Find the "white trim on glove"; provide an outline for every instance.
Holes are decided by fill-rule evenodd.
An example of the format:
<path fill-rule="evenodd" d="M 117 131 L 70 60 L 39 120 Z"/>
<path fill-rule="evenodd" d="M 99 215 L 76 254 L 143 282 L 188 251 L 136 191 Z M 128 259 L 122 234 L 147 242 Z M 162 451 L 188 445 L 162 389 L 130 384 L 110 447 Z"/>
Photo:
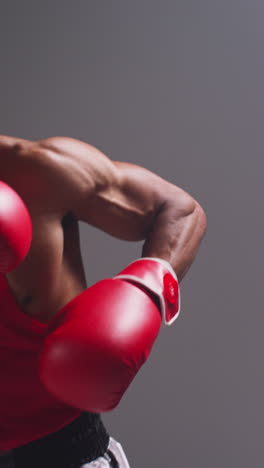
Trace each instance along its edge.
<path fill-rule="evenodd" d="M 130 280 L 134 282 L 143 286 L 148 289 L 157 296 L 160 302 L 160 309 L 163 321 L 168 326 L 172 324 L 179 316 L 181 303 L 180 302 L 180 288 L 178 291 L 178 308 L 177 312 L 172 318 L 168 320 L 166 312 L 168 308 L 165 301 L 164 292 L 164 288 L 163 281 L 156 282 L 156 287 L 154 288 L 147 280 L 135 275 L 129 274 L 124 274 L 119 274 L 114 277 L 116 279 L 121 279 Z M 138 262 L 146 260 L 155 262 L 161 264 L 171 275 L 176 281 L 179 286 L 179 282 L 177 276 L 169 262 L 163 259 L 158 258 L 154 257 L 142 257 L 130 263 L 127 268 L 132 265 Z M 145 276 L 149 275 L 148 271 Z M 150 280 L 151 284 L 154 281 Z"/>

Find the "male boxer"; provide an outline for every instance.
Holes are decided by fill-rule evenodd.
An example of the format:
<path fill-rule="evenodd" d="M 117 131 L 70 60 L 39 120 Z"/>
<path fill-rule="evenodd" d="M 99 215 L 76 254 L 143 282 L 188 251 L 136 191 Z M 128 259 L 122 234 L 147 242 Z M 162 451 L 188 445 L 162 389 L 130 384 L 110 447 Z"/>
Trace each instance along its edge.
<path fill-rule="evenodd" d="M 129 466 L 121 445 L 109 436 L 100 418 L 100 413 L 115 407 L 150 352 L 162 323 L 169 325 L 178 317 L 180 302 L 179 281 L 183 278 L 193 261 L 206 228 L 206 217 L 202 208 L 191 196 L 175 185 L 164 180 L 154 173 L 133 164 L 112 161 L 94 147 L 71 138 L 53 137 L 36 142 L 0 135 L 0 369 L 1 375 L 0 398 L 0 468 L 63 468 L 116 467 L 125 468 Z M 80 249 L 78 221 L 82 220 L 118 238 L 129 241 L 144 240 L 142 255 L 111 278 L 103 280 L 87 289 Z"/>

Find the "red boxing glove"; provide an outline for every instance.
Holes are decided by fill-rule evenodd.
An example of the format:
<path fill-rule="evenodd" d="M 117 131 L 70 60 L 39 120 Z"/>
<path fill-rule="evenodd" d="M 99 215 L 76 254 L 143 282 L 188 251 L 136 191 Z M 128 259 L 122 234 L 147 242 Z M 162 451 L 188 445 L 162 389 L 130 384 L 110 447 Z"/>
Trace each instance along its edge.
<path fill-rule="evenodd" d="M 32 225 L 29 213 L 24 203 L 18 194 L 9 186 L 0 180 L 0 273 L 7 273 L 15 269 L 25 258 L 30 248 L 32 237 Z"/>
<path fill-rule="evenodd" d="M 51 333 L 47 336 L 40 356 L 39 365 L 40 378 L 47 389 L 57 397 L 66 403 L 86 411 L 101 412 L 110 410 L 117 406 L 125 391 L 148 356 L 159 332 L 163 315 L 170 324 L 179 313 L 179 288 L 176 276 L 168 263 L 158 259 L 146 259 L 142 258 L 131 264 L 117 276 L 112 279 L 105 279 L 92 286 L 71 301 L 55 316 L 50 325 Z"/>

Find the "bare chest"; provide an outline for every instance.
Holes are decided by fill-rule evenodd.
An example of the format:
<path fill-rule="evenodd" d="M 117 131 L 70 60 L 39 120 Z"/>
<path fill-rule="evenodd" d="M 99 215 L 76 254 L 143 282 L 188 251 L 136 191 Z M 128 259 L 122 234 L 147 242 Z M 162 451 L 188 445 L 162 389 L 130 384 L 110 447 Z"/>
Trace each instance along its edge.
<path fill-rule="evenodd" d="M 32 246 L 28 255 L 24 262 L 13 272 L 6 275 L 6 279 L 12 294 L 24 313 L 44 323 L 48 322 L 56 313 L 61 308 L 74 297 L 84 290 L 86 286 L 85 276 L 81 257 L 78 224 L 74 221 L 66 223 L 61 223 L 55 220 L 47 220 L 44 222 L 38 221 L 34 225 Z"/>

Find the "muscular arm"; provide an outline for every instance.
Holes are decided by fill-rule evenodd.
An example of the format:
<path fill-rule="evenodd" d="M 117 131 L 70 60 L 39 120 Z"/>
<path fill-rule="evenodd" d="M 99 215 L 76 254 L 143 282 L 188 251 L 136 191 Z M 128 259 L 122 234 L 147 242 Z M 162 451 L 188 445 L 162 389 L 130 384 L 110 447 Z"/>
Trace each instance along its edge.
<path fill-rule="evenodd" d="M 179 279 L 182 279 L 193 261 L 206 227 L 206 217 L 200 205 L 188 194 L 178 187 L 166 181 L 155 174 L 141 167 L 131 164 L 120 162 L 114 162 L 116 174 L 116 180 L 112 189 L 95 192 L 88 202 L 76 207 L 75 213 L 78 218 L 88 222 L 119 238 L 132 241 L 145 240 L 143 247 L 142 256 L 149 257 L 157 257 L 165 259 L 172 265 Z"/>
<path fill-rule="evenodd" d="M 55 137 L 32 143 L 17 141 L 16 146 L 20 166 L 29 170 L 34 179 L 41 182 L 35 186 L 39 192 L 38 197 L 48 210 L 58 212 L 62 215 L 70 213 L 77 219 L 88 223 L 118 238 L 130 241 L 145 240 L 142 255 L 163 258 L 170 262 L 180 280 L 183 277 L 193 261 L 204 233 L 206 224 L 206 217 L 200 205 L 188 194 L 181 189 L 142 167 L 122 162 L 113 162 L 97 149 L 87 144 L 74 139 Z M 19 177 L 28 177 L 27 172 L 22 170 Z"/>

